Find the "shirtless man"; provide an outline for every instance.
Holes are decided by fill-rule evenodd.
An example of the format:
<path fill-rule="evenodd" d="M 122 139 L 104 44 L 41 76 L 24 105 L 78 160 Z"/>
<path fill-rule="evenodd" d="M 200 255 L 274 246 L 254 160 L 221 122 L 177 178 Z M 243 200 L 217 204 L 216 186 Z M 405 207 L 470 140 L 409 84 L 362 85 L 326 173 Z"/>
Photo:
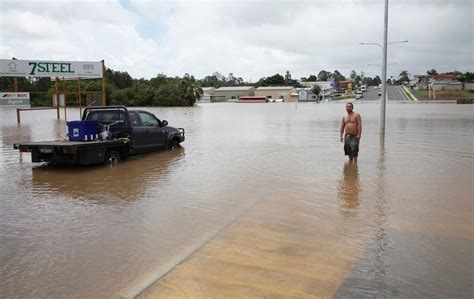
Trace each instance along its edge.
<path fill-rule="evenodd" d="M 343 116 L 341 123 L 340 134 L 340 139 L 341 143 L 344 142 L 344 147 L 345 155 L 349 156 L 349 162 L 357 162 L 357 160 L 359 149 L 359 142 L 361 137 L 362 129 L 362 124 L 361 117 L 359 113 L 353 111 L 353 103 L 347 103 L 346 106 L 347 115 Z"/>

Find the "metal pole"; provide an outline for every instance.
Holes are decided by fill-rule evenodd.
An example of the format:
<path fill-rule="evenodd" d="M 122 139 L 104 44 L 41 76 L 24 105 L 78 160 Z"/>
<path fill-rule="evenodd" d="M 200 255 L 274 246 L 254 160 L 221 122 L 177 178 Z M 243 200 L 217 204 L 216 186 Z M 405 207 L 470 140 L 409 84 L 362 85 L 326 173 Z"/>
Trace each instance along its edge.
<path fill-rule="evenodd" d="M 102 79 L 102 106 L 106 106 L 106 74 L 105 61 L 103 60 L 101 61 L 102 65 L 102 70 L 103 74 Z"/>
<path fill-rule="evenodd" d="M 66 94 L 65 83 L 64 76 L 62 82 L 63 87 L 64 101 L 64 118 L 67 123 L 67 111 Z"/>
<path fill-rule="evenodd" d="M 382 75 L 382 91 L 381 110 L 381 114 L 380 131 L 381 135 L 385 136 L 385 126 L 386 104 L 386 85 L 387 77 L 386 79 L 387 67 L 387 44 L 388 22 L 388 0 L 385 0 L 384 26 L 383 54 Z"/>

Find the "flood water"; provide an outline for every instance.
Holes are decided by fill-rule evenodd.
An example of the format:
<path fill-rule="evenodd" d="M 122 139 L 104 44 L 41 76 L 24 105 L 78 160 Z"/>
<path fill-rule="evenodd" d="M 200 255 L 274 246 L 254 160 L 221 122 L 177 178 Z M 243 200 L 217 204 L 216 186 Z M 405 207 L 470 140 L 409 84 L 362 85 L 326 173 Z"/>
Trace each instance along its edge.
<path fill-rule="evenodd" d="M 474 294 L 473 146 L 474 110 L 470 105 L 440 104 L 388 104 L 387 110 L 386 138 L 383 144 L 379 137 L 379 105 L 375 103 L 355 104 L 363 119 L 363 133 L 358 165 L 347 165 L 338 136 L 340 120 L 345 111 L 344 104 L 282 103 L 256 104 L 201 104 L 191 108 L 147 108 L 172 126 L 186 128 L 186 140 L 180 149 L 134 157 L 113 167 L 54 168 L 31 162 L 31 155 L 12 150 L 15 142 L 63 139 L 67 136 L 64 120 L 56 120 L 56 111 L 22 112 L 22 124 L 17 125 L 15 110 L 0 109 L 0 298 L 108 298 L 133 297 L 158 280 L 148 291 L 150 297 L 254 297 L 258 296 L 303 297 L 317 296 L 328 297 L 472 298 Z M 210 264 L 210 258 L 236 247 L 230 262 L 235 272 L 226 271 L 217 264 Z M 171 284 L 181 289 L 179 293 L 162 292 L 164 287 Z M 79 119 L 79 111 L 70 109 L 67 120 Z M 219 284 L 219 274 L 228 282 Z M 196 262 L 208 252 L 209 258 Z"/>

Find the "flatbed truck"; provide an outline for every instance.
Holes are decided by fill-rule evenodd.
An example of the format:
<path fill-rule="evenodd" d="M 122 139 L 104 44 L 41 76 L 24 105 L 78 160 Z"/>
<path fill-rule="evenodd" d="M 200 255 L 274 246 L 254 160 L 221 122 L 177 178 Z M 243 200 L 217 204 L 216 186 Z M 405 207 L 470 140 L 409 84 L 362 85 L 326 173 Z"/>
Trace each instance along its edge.
<path fill-rule="evenodd" d="M 123 106 L 106 106 L 104 107 L 89 107 L 84 110 L 82 120 L 96 120 L 102 129 L 97 135 L 102 137 L 100 139 L 85 141 L 73 141 L 67 140 L 53 141 L 27 142 L 14 144 L 14 148 L 22 152 L 31 152 L 32 162 L 46 162 L 52 165 L 64 164 L 71 165 L 88 165 L 106 163 L 116 163 L 130 156 L 161 150 L 176 148 L 185 140 L 185 132 L 183 128 L 176 128 L 169 126 L 167 120 L 161 120 L 151 113 L 143 110 L 130 110 Z"/>

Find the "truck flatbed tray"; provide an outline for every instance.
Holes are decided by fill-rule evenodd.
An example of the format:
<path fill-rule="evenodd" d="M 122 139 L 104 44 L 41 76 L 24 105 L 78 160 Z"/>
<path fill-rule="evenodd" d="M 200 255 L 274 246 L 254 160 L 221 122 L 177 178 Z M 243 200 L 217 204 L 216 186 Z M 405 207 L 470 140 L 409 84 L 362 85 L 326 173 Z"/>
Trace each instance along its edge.
<path fill-rule="evenodd" d="M 15 148 L 24 147 L 73 147 L 80 148 L 93 147 L 97 147 L 123 144 L 126 140 L 117 139 L 108 140 L 104 141 L 100 140 L 92 141 L 70 141 L 66 140 L 58 141 L 47 141 L 35 142 L 21 143 L 15 144 Z"/>

